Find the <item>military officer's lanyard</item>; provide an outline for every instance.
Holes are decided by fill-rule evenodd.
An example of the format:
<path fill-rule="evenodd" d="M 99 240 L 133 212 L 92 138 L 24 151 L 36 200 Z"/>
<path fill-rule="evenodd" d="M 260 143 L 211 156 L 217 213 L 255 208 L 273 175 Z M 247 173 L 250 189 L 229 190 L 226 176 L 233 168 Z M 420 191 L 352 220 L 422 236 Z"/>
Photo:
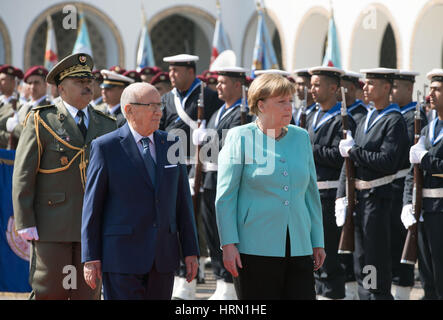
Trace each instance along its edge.
<path fill-rule="evenodd" d="M 351 112 L 355 109 L 361 105 L 362 106 L 366 109 L 368 109 L 363 102 L 359 99 L 357 99 L 353 104 L 348 107 L 347 106 L 347 111 L 350 112 Z"/>
<path fill-rule="evenodd" d="M 228 108 L 226 108 L 226 103 L 221 107 L 217 115 L 216 121 L 215 123 L 215 127 L 217 127 L 220 121 L 225 117 L 237 107 L 240 106 L 241 102 L 241 98 L 240 98 L 231 106 Z"/>
<path fill-rule="evenodd" d="M 341 110 L 340 111 L 341 103 L 339 102 L 335 105 L 324 114 L 319 123 L 317 123 L 317 119 L 320 112 L 321 108 L 316 112 L 313 122 L 314 126 L 314 132 L 316 132 L 321 126 L 332 118 L 339 114 Z"/>
<path fill-rule="evenodd" d="M 372 122 L 369 127 L 369 121 L 371 117 L 373 114 L 377 109 L 374 108 L 369 111 L 367 115 L 365 123 L 364 131 L 365 135 L 375 124 L 377 122 L 384 116 L 392 112 L 400 112 L 400 107 L 396 104 L 390 104 L 389 106 L 382 110 Z"/>
<path fill-rule="evenodd" d="M 175 87 L 172 91 L 175 96 L 179 98 L 180 103 L 183 110 L 184 111 L 186 102 L 189 97 L 196 88 L 200 86 L 201 82 L 201 80 L 197 78 L 196 78 L 189 89 L 184 97 L 183 98 Z M 180 116 L 175 119 L 175 123 L 182 119 L 180 117 Z M 178 109 L 179 105 L 178 107 L 176 102 L 176 106 Z M 177 100 L 176 98 L 175 101 Z"/>
<path fill-rule="evenodd" d="M 416 108 L 416 106 L 417 102 L 412 102 L 400 108 L 402 115 L 403 115 L 410 111 L 411 110 Z"/>
<path fill-rule="evenodd" d="M 435 133 L 438 121 L 439 121 L 438 117 L 432 121 L 430 125 L 429 140 L 433 146 L 440 141 L 443 137 L 443 128 L 441 128 L 439 133 L 437 137 L 435 139 Z"/>
<path fill-rule="evenodd" d="M 316 103 L 314 103 L 312 104 L 306 108 L 306 115 L 308 115 L 315 109 Z M 302 111 L 301 109 L 300 109 L 297 114 L 295 122 L 295 123 L 298 127 L 300 124 L 300 119 Z"/>

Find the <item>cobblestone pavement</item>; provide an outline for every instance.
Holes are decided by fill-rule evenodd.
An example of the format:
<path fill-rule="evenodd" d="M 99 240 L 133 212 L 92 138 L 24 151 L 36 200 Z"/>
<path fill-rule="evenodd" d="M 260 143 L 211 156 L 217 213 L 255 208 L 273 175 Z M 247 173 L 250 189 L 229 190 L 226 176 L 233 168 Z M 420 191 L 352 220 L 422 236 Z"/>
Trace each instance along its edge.
<path fill-rule="evenodd" d="M 210 268 L 205 268 L 205 283 L 197 284 L 197 288 L 196 297 L 197 300 L 207 300 L 211 296 L 215 289 L 215 284 L 216 284 L 214 276 Z M 0 292 L 0 300 L 26 300 L 30 294 L 27 293 L 10 293 Z M 423 294 L 423 290 L 419 281 L 417 281 L 411 293 L 411 300 L 419 300 Z"/>

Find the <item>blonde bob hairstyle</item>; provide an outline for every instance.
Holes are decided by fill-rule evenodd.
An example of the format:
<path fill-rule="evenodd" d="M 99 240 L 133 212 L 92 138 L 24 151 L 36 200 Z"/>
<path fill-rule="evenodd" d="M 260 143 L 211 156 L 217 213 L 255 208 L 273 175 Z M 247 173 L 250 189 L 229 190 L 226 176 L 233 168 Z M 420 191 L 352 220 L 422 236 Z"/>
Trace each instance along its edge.
<path fill-rule="evenodd" d="M 286 78 L 280 75 L 276 74 L 263 74 L 258 77 L 252 81 L 251 85 L 248 90 L 248 105 L 250 109 L 250 113 L 257 115 L 259 114 L 258 101 L 266 99 L 272 97 L 293 95 L 295 92 L 295 88 L 293 84 Z"/>

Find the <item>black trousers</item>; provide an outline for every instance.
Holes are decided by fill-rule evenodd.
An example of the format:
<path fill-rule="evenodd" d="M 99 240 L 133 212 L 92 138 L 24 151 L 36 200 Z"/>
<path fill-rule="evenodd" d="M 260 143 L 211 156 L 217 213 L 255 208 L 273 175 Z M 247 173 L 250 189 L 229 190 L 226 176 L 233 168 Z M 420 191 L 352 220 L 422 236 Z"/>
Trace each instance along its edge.
<path fill-rule="evenodd" d="M 286 257 L 270 257 L 242 254 L 240 256 L 243 268 L 238 268 L 239 272 L 239 276 L 233 279 L 236 292 L 239 300 L 315 300 L 315 292 L 313 270 L 313 261 L 312 256 L 306 256 L 290 257 L 289 250 L 289 238 L 287 235 Z"/>
<path fill-rule="evenodd" d="M 407 229 L 403 225 L 400 218 L 403 205 L 402 197 L 403 193 L 394 191 L 393 196 L 392 208 L 391 212 L 390 230 L 392 265 L 392 283 L 399 286 L 410 287 L 414 285 L 414 266 L 412 265 L 400 263 L 402 253 L 407 234 Z"/>
<path fill-rule="evenodd" d="M 392 276 L 391 250 L 390 239 L 390 211 L 392 207 L 392 200 L 388 198 L 383 198 L 378 194 L 367 191 L 363 191 L 358 198 L 358 202 L 356 208 L 356 214 L 354 218 L 355 234 L 354 271 L 359 288 L 359 296 L 361 300 L 392 300 L 391 288 Z"/>
<path fill-rule="evenodd" d="M 341 299 L 345 297 L 345 271 L 341 263 L 340 255 L 338 253 L 338 248 L 341 232 L 341 228 L 337 227 L 335 216 L 335 198 L 329 198 L 321 197 L 323 220 L 324 238 L 326 258 L 322 267 L 314 274 L 315 278 L 315 285 L 317 294 L 333 299 Z"/>
<path fill-rule="evenodd" d="M 418 247 L 419 261 L 421 269 L 420 276 L 424 277 L 424 284 L 425 298 L 443 300 L 443 216 L 443 212 L 424 212 L 423 215 L 424 222 L 418 224 L 419 230 Z"/>
<path fill-rule="evenodd" d="M 204 191 L 201 195 L 200 209 L 202 221 L 203 231 L 211 260 L 211 267 L 216 279 L 222 279 L 226 282 L 233 283 L 232 276 L 225 268 L 223 262 L 223 254 L 220 248 L 220 243 L 218 230 L 216 220 L 215 200 L 216 198 L 216 190 L 204 189 Z"/>
<path fill-rule="evenodd" d="M 174 273 L 161 273 L 157 271 L 154 264 L 150 272 L 143 274 L 127 274 L 103 272 L 103 282 L 104 300 L 169 300 L 171 299 L 174 280 Z"/>

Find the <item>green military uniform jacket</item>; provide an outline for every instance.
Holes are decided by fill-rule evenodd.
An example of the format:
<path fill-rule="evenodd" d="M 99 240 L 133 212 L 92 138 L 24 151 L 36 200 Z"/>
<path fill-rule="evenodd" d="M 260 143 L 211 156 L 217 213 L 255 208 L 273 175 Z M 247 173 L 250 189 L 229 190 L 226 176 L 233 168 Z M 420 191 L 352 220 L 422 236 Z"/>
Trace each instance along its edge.
<path fill-rule="evenodd" d="M 116 120 L 88 106 L 89 122 L 86 139 L 84 139 L 75 121 L 60 99 L 54 105 L 44 106 L 38 106 L 32 109 L 23 129 L 17 148 L 13 176 L 13 200 L 14 216 L 17 230 L 36 226 L 40 241 L 67 242 L 80 242 L 81 226 L 81 220 L 86 170 L 91 141 L 97 137 L 117 129 Z M 84 166 L 83 170 L 79 169 L 80 164 Z"/>
<path fill-rule="evenodd" d="M 12 135 L 7 131 L 6 127 L 6 123 L 8 119 L 14 115 L 14 111 L 11 102 L 7 102 L 7 103 L 0 102 L 0 149 L 6 149 L 8 145 L 10 135 Z M 19 102 L 17 102 L 17 107 L 16 105 L 17 111 L 20 107 Z"/>

